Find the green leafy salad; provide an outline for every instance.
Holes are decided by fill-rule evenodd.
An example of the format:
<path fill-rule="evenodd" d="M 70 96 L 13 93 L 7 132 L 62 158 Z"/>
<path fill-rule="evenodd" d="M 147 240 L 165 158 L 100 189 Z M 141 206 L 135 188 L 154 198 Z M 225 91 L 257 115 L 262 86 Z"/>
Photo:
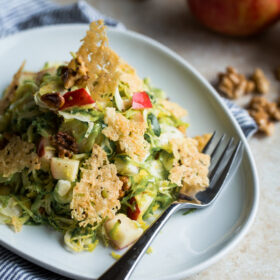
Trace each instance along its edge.
<path fill-rule="evenodd" d="M 209 134 L 192 138 L 186 136 L 187 123 L 182 120 L 187 112 L 177 104 L 167 100 L 163 91 L 152 86 L 148 79 L 141 80 L 133 68 L 124 61 L 109 47 L 105 27 L 101 20 L 91 24 L 79 50 L 73 54 L 70 62 L 57 64 L 48 63 L 38 72 L 26 72 L 23 64 L 14 76 L 11 83 L 6 89 L 0 102 L 0 222 L 9 225 L 17 232 L 21 230 L 23 225 L 48 225 L 64 234 L 65 245 L 76 252 L 92 251 L 101 240 L 104 245 L 109 244 L 118 249 L 123 248 L 136 241 L 157 214 L 178 198 L 179 191 L 191 197 L 208 186 L 208 178 L 209 156 L 200 152 L 209 138 Z"/>

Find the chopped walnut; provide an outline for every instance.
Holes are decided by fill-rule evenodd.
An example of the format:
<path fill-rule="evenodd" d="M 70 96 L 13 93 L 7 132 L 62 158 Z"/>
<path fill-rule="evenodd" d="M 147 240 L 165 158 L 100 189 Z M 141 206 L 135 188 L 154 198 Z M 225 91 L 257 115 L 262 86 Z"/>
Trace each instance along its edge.
<path fill-rule="evenodd" d="M 72 59 L 67 68 L 66 66 L 62 68 L 62 80 L 63 78 L 65 88 L 68 89 L 72 87 L 76 84 L 77 85 L 81 85 L 86 81 L 88 80 L 88 70 L 84 62 L 80 56 L 76 57 L 77 58 Z"/>
<path fill-rule="evenodd" d="M 130 189 L 129 178 L 126 176 L 119 176 L 119 179 L 123 182 L 123 186 L 122 187 L 124 191 L 128 191 Z"/>
<path fill-rule="evenodd" d="M 55 136 L 51 137 L 51 142 L 53 146 L 55 146 L 58 152 L 59 157 L 67 157 L 71 158 L 73 154 L 74 153 L 78 153 L 78 147 L 76 141 L 72 136 L 67 133 L 63 132 L 58 132 Z"/>
<path fill-rule="evenodd" d="M 62 96 L 57 92 L 55 93 L 51 93 L 45 94 L 41 96 L 41 100 L 48 106 L 53 109 L 59 109 L 64 105 L 65 101 L 63 96 Z"/>
<path fill-rule="evenodd" d="M 229 66 L 226 70 L 226 73 L 221 73 L 219 76 L 219 82 L 218 87 L 221 92 L 228 98 L 230 99 L 234 99 L 238 98 L 247 93 L 254 91 L 255 87 L 255 85 L 253 81 L 247 80 L 245 76 L 237 72 L 235 68 Z"/>
<path fill-rule="evenodd" d="M 122 188 L 119 193 L 119 197 L 121 198 L 126 194 L 124 193 L 130 189 L 129 178 L 126 176 L 119 176 L 119 178 L 123 183 Z"/>
<path fill-rule="evenodd" d="M 274 125 L 272 121 L 275 120 L 280 120 L 280 110 L 276 103 L 274 102 L 270 102 L 266 99 L 263 97 L 253 97 L 249 104 L 248 109 L 249 114 L 253 117 L 257 124 L 260 132 L 264 132 L 266 135 L 270 135 L 273 133 L 274 129 Z"/>
<path fill-rule="evenodd" d="M 261 69 L 257 68 L 256 68 L 253 74 L 252 79 L 255 83 L 256 87 L 256 91 L 261 94 L 265 94 L 268 93 L 269 89 L 269 82 L 267 78 L 265 77 L 264 73 Z"/>

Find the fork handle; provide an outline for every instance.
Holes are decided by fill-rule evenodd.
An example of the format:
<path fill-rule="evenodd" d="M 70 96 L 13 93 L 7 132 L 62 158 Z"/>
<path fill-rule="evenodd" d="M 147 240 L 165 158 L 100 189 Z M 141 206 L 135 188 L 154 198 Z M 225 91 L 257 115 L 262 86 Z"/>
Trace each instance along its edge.
<path fill-rule="evenodd" d="M 131 274 L 153 240 L 171 216 L 173 214 L 180 208 L 180 204 L 173 203 L 167 208 L 149 228 L 142 235 L 135 244 L 130 247 L 127 252 L 100 277 L 98 280 L 128 280 Z"/>

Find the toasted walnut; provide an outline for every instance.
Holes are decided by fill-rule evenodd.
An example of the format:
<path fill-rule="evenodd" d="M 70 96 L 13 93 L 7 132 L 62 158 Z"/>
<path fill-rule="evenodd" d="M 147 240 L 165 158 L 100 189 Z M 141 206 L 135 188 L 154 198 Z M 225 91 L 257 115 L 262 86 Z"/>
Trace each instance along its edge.
<path fill-rule="evenodd" d="M 250 102 L 248 108 L 250 109 L 257 110 L 261 108 L 265 108 L 267 103 L 267 99 L 263 97 L 253 97 Z"/>
<path fill-rule="evenodd" d="M 266 98 L 262 97 L 253 97 L 249 105 L 249 108 L 253 110 L 258 110 L 262 108 L 269 116 L 271 119 L 276 120 L 280 120 L 280 110 L 276 102 L 269 102 Z"/>
<path fill-rule="evenodd" d="M 123 183 L 122 189 L 125 191 L 128 191 L 130 189 L 129 178 L 126 176 L 119 176 L 119 178 Z"/>
<path fill-rule="evenodd" d="M 253 97 L 248 107 L 248 110 L 251 116 L 253 117 L 257 124 L 260 132 L 264 132 L 266 135 L 270 135 L 273 133 L 274 129 L 274 125 L 272 121 L 273 120 L 280 120 L 280 110 L 276 103 L 274 102 L 270 102 L 266 99 L 263 97 Z"/>
<path fill-rule="evenodd" d="M 63 96 L 62 96 L 57 92 L 55 93 L 51 93 L 45 94 L 41 96 L 41 101 L 42 101 L 48 106 L 53 109 L 59 109 L 64 105 L 65 101 Z"/>
<path fill-rule="evenodd" d="M 264 73 L 261 69 L 257 68 L 256 68 L 253 74 L 252 78 L 255 83 L 256 87 L 256 91 L 261 94 L 265 94 L 268 93 L 269 89 L 269 82 L 267 78 L 265 77 Z"/>
<path fill-rule="evenodd" d="M 120 181 L 124 182 L 123 183 L 122 188 L 119 193 L 119 197 L 121 198 L 126 194 L 124 193 L 130 189 L 129 178 L 126 176 L 119 176 Z"/>
<path fill-rule="evenodd" d="M 125 192 L 121 189 L 119 192 L 119 199 L 124 197 L 125 196 Z"/>
<path fill-rule="evenodd" d="M 237 72 L 235 68 L 229 66 L 226 70 L 226 73 L 220 73 L 219 76 L 219 80 L 218 87 L 219 89 L 227 98 L 232 99 L 236 99 L 247 93 L 254 91 L 255 87 L 254 82 L 246 79 L 245 76 Z"/>
<path fill-rule="evenodd" d="M 81 86 L 84 82 L 88 80 L 88 70 L 84 62 L 80 56 L 75 57 L 77 58 L 71 60 L 67 68 L 66 66 L 61 69 L 62 78 L 64 82 L 64 86 L 68 89 L 72 87 L 76 84 Z"/>
<path fill-rule="evenodd" d="M 51 137 L 51 141 L 52 145 L 56 147 L 59 157 L 67 157 L 71 158 L 73 154 L 74 153 L 78 153 L 78 147 L 76 141 L 72 136 L 67 133 L 63 132 L 58 132 L 55 136 Z"/>

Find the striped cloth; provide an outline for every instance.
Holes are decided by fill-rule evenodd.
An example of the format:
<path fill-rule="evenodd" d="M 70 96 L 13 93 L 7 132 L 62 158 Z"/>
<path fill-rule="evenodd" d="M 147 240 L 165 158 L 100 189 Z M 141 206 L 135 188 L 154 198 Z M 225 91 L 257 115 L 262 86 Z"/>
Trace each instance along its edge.
<path fill-rule="evenodd" d="M 240 126 L 244 134 L 247 138 L 251 137 L 258 129 L 257 125 L 256 123 L 248 113 L 247 110 L 244 109 L 238 106 L 229 100 L 224 98 L 222 98 L 222 99 L 227 106 L 230 110 L 230 111 Z"/>
<path fill-rule="evenodd" d="M 99 19 L 103 19 L 106 25 L 119 28 L 125 28 L 122 24 L 102 14 L 84 1 L 80 1 L 77 3 L 70 5 L 62 6 L 46 0 L 0 0 L 0 37 L 6 36 L 13 33 L 29 28 L 47 25 L 73 23 L 88 23 Z"/>
<path fill-rule="evenodd" d="M 68 278 L 63 277 L 44 269 L 29 262 L 25 260 L 10 252 L 4 248 L 0 246 L 0 279 L 3 280 L 67 280 Z"/>
<path fill-rule="evenodd" d="M 72 23 L 87 23 L 99 19 L 103 19 L 107 25 L 119 28 L 125 28 L 122 24 L 110 18 L 103 15 L 98 11 L 83 1 L 70 5 L 62 6 L 46 0 L 0 0 L 0 38 L 16 32 L 29 28 L 53 24 Z M 61 280 L 67 279 L 35 265 L 19 257 L 0 246 L 0 280 Z M 236 119 L 247 137 L 251 136 L 257 129 L 256 122 L 248 115 L 247 111 L 242 109 L 231 102 L 224 99 L 224 101 Z"/>

